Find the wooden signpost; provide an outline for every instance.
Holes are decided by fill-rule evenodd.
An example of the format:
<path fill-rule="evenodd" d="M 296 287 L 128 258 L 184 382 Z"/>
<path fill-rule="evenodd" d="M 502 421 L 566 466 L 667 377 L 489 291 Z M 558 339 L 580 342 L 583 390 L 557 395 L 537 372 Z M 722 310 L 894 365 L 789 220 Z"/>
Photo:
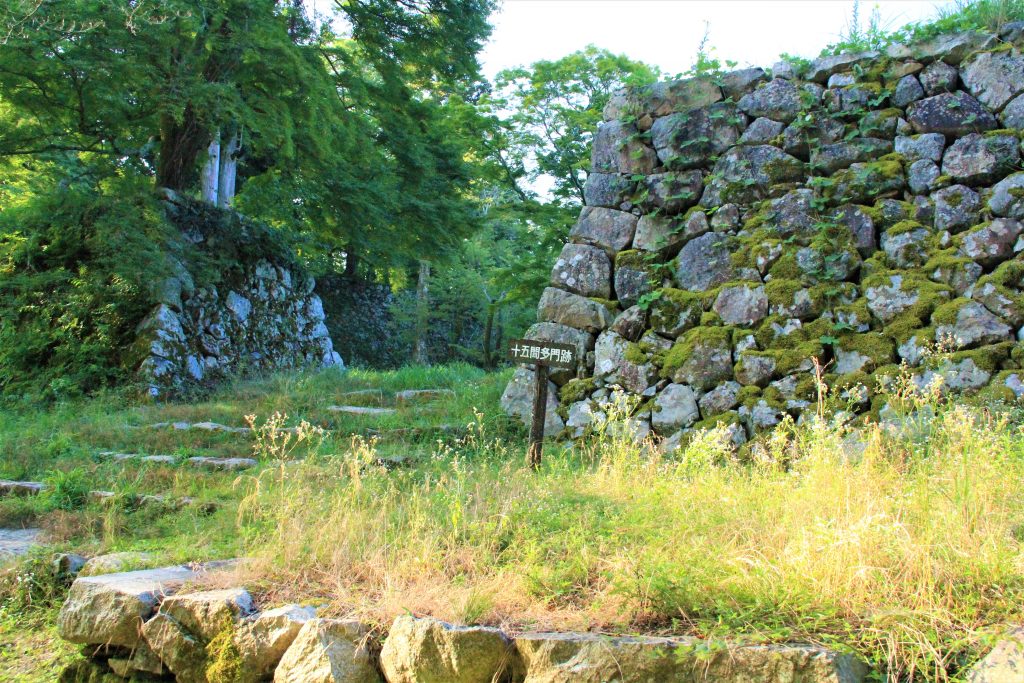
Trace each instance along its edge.
<path fill-rule="evenodd" d="M 531 426 L 529 436 L 529 443 L 526 460 L 529 467 L 536 469 L 540 466 L 545 427 L 548 390 L 548 368 L 552 367 L 575 370 L 578 362 L 576 346 L 572 345 L 536 340 L 517 339 L 509 341 L 508 358 L 514 361 L 535 366 L 535 387 Z"/>

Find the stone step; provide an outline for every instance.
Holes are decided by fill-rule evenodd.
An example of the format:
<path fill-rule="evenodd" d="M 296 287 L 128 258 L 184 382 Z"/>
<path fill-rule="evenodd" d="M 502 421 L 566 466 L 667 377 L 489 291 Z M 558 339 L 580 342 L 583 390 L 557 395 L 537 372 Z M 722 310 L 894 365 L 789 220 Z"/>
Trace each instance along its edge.
<path fill-rule="evenodd" d="M 100 502 L 113 500 L 121 496 L 126 496 L 130 505 L 134 507 L 141 507 L 151 505 L 163 505 L 176 510 L 195 505 L 203 514 L 210 514 L 218 508 L 217 503 L 208 501 L 204 502 L 188 496 L 177 498 L 168 497 L 158 494 L 119 494 L 111 491 L 95 490 L 88 493 L 90 498 Z"/>
<path fill-rule="evenodd" d="M 327 410 L 333 412 L 354 415 L 369 415 L 374 416 L 391 415 L 397 412 L 395 408 L 384 408 L 360 406 L 350 406 L 332 405 L 327 407 Z"/>
<path fill-rule="evenodd" d="M 224 458 L 220 457 L 200 456 L 190 457 L 183 460 L 175 456 L 169 455 L 146 455 L 131 453 L 119 453 L 107 451 L 99 453 L 99 457 L 106 457 L 118 461 L 133 461 L 172 465 L 184 462 L 195 468 L 212 470 L 233 471 L 251 468 L 258 465 L 258 461 L 252 458 L 234 457 Z"/>
<path fill-rule="evenodd" d="M 149 429 L 171 429 L 181 431 L 196 430 L 201 431 L 230 433 L 247 434 L 251 432 L 250 427 L 233 427 L 214 422 L 207 421 L 195 423 L 183 421 L 176 421 L 174 422 L 160 422 L 149 425 Z"/>
<path fill-rule="evenodd" d="M 99 457 L 108 458 L 117 461 L 137 460 L 141 462 L 174 465 L 178 460 L 177 456 L 170 455 L 146 455 L 135 453 L 121 453 L 110 451 L 105 451 L 98 454 Z"/>
<path fill-rule="evenodd" d="M 39 482 L 0 480 L 0 497 L 11 496 L 29 496 L 36 495 L 43 490 L 44 484 Z"/>
<path fill-rule="evenodd" d="M 193 467 L 203 469 L 207 469 L 225 471 L 238 471 L 258 466 L 258 461 L 252 458 L 234 457 L 227 458 L 207 457 L 191 457 L 186 461 Z"/>
<path fill-rule="evenodd" d="M 365 389 L 342 393 L 338 398 L 344 401 L 355 401 L 370 400 L 378 404 L 383 404 L 384 400 L 384 394 L 383 390 L 377 389 Z"/>
<path fill-rule="evenodd" d="M 0 565 L 5 564 L 27 553 L 34 547 L 40 544 L 39 540 L 42 534 L 42 530 L 37 528 L 9 529 L 0 529 Z"/>
<path fill-rule="evenodd" d="M 416 438 L 426 436 L 442 435 L 447 436 L 460 436 L 464 434 L 465 428 L 454 425 L 446 424 L 432 426 L 400 428 L 388 430 L 380 430 L 371 428 L 364 431 L 367 437 L 376 437 L 381 439 L 392 438 Z"/>
<path fill-rule="evenodd" d="M 450 398 L 456 395 L 454 391 L 446 389 L 415 389 L 400 391 L 395 394 L 396 403 L 400 405 L 424 402 L 438 400 L 444 398 Z"/>

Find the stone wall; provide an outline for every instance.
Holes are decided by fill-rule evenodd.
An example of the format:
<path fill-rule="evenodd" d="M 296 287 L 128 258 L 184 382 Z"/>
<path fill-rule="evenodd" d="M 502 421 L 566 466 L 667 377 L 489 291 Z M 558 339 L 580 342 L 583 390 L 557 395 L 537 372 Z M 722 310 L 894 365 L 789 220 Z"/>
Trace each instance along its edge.
<path fill-rule="evenodd" d="M 640 398 L 632 425 L 640 437 L 652 432 L 677 444 L 693 428 L 726 423 L 738 444 L 789 415 L 799 419 L 815 400 L 813 358 L 828 366 L 825 378 L 855 411 L 883 418 L 889 409 L 876 381 L 899 374 L 904 363 L 921 386 L 940 377 L 946 387 L 1013 400 L 1024 393 L 1020 339 L 1024 315 L 1024 223 L 1024 173 L 1019 173 L 1024 105 L 1024 64 L 1020 26 L 1013 25 L 1000 36 L 968 32 L 877 53 L 830 55 L 799 69 L 788 63 L 666 83 L 614 94 L 595 137 L 585 206 L 554 268 L 528 337 L 575 344 L 587 361 L 578 373 L 554 373 L 551 389 L 559 391 L 561 406 L 548 431 L 583 435 L 616 387 Z M 531 371 L 519 368 L 502 401 L 509 413 L 527 417 Z"/>
<path fill-rule="evenodd" d="M 210 385 L 228 378 L 254 372 L 299 367 L 344 366 L 341 357 L 334 350 L 320 298 L 314 291 L 315 281 L 290 258 L 288 252 L 267 238 L 266 230 L 228 212 L 165 193 L 168 216 L 181 230 L 181 243 L 168 245 L 168 274 L 153 281 L 154 307 L 137 328 L 137 340 L 129 356 L 153 397 L 197 385 Z"/>
<path fill-rule="evenodd" d="M 200 568 L 183 566 L 132 572 L 82 576 L 75 580 L 58 618 L 57 630 L 64 640 L 81 645 L 87 658 L 70 667 L 59 679 L 66 682 L 144 680 L 151 676 L 182 683 L 274 681 L 278 683 L 553 683 L 566 682 L 743 681 L 747 683 L 861 683 L 869 671 L 855 656 L 805 644 L 757 645 L 705 641 L 688 637 L 610 636 L 596 633 L 506 632 L 493 627 L 452 625 L 432 618 L 398 617 L 385 633 L 352 619 L 321 618 L 316 609 L 295 604 L 260 610 L 246 589 L 237 588 L 174 594 L 185 582 L 202 580 L 219 569 L 210 565 Z"/>

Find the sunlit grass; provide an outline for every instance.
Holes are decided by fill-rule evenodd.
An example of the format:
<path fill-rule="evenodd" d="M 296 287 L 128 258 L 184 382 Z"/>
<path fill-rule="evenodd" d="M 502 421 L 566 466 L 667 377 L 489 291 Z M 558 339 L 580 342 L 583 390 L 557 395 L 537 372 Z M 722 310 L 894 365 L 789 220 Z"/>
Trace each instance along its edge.
<path fill-rule="evenodd" d="M 810 641 L 852 648 L 889 676 L 944 681 L 982 652 L 985 635 L 1024 618 L 1024 485 L 1024 438 L 1017 415 L 896 390 L 890 402 L 921 417 L 910 428 L 893 432 L 872 425 L 855 431 L 820 420 L 785 425 L 736 454 L 718 431 L 704 432 L 671 458 L 611 427 L 572 449 L 549 443 L 540 472 L 525 470 L 523 430 L 511 427 L 496 405 L 509 373 L 487 375 L 467 366 L 388 372 L 294 374 L 241 383 L 187 404 L 141 404 L 117 395 L 47 411 L 27 410 L 0 416 L 1 477 L 47 478 L 72 495 L 83 483 L 123 493 L 158 493 L 216 501 L 216 512 L 75 503 L 75 495 L 0 500 L 0 523 L 42 525 L 55 549 L 97 552 L 144 549 L 160 563 L 248 556 L 255 559 L 237 577 L 265 604 L 294 600 L 327 605 L 327 613 L 350 614 L 383 625 L 408 610 L 455 621 L 499 624 L 511 629 L 544 628 L 685 634 L 762 641 Z M 111 463 L 95 456 L 107 448 L 155 453 L 258 456 L 262 468 L 239 474 L 200 473 L 178 466 Z M 366 387 L 380 389 L 386 406 L 401 389 L 452 388 L 456 396 L 373 419 L 330 414 L 325 408 Z M 255 434 L 215 434 L 144 429 L 155 421 L 209 419 L 238 427 L 251 415 Z M 458 424 L 458 436 L 392 430 Z M 400 458 L 404 466 L 387 470 L 380 460 Z M 302 425 L 298 435 L 279 430 Z"/>
<path fill-rule="evenodd" d="M 520 444 L 489 440 L 484 429 L 413 471 L 388 473 L 372 467 L 373 446 L 359 443 L 343 458 L 319 458 L 271 471 L 252 483 L 240 509 L 239 526 L 255 533 L 248 549 L 261 560 L 252 572 L 330 599 L 334 610 L 383 623 L 407 611 L 518 628 L 606 629 L 739 637 L 768 641 L 809 640 L 850 647 L 892 674 L 943 680 L 971 657 L 971 646 L 987 627 L 1024 619 L 1024 560 L 1018 539 L 1024 518 L 1024 433 L 1004 419 L 979 409 L 944 406 L 930 425 L 924 445 L 871 427 L 859 435 L 862 447 L 852 449 L 841 428 L 788 425 L 740 462 L 724 447 L 724 435 L 708 432 L 680 456 L 666 459 L 641 443 L 610 436 L 568 454 L 551 448 L 538 475 L 522 469 Z"/>

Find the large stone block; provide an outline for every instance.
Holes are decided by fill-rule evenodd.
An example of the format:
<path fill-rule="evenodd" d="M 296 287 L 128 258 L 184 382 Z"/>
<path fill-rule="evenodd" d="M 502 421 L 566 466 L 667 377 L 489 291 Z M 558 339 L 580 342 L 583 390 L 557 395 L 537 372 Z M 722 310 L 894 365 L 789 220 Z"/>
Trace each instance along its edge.
<path fill-rule="evenodd" d="M 404 616 L 396 619 L 390 629 L 381 652 L 381 667 L 389 683 L 492 683 L 504 672 L 512 672 L 515 654 L 510 638 L 496 628 L 455 626 L 435 619 Z"/>
<path fill-rule="evenodd" d="M 762 117 L 786 123 L 792 122 L 803 108 L 800 93 L 799 87 L 789 80 L 781 78 L 775 78 L 740 98 L 737 106 L 743 112 L 753 117 Z"/>
<path fill-rule="evenodd" d="M 638 220 L 638 217 L 630 213 L 607 208 L 586 206 L 582 210 L 576 224 L 570 232 L 571 241 L 601 248 L 611 256 L 626 248 L 632 243 Z"/>
<path fill-rule="evenodd" d="M 315 618 L 316 612 L 314 608 L 295 605 L 288 605 L 264 611 L 246 618 L 237 625 L 233 639 L 240 660 L 241 674 L 244 680 L 254 682 L 271 678 L 280 661 L 306 623 Z"/>
<path fill-rule="evenodd" d="M 1011 100 L 1024 91 L 1024 58 L 1015 50 L 994 52 L 983 52 L 976 55 L 962 65 L 960 75 L 967 90 L 983 104 L 992 110 L 998 112 Z"/>
<path fill-rule="evenodd" d="M 733 104 L 716 104 L 709 107 L 670 115 L 657 119 L 651 128 L 652 142 L 659 158 L 666 167 L 674 169 L 693 169 L 706 165 L 708 157 L 722 153 L 737 142 L 742 131 L 740 115 Z"/>
<path fill-rule="evenodd" d="M 133 648 L 139 643 L 142 623 L 152 615 L 163 597 L 174 592 L 187 581 L 196 577 L 196 572 L 187 567 L 181 566 L 76 578 L 58 617 L 58 632 L 62 638 L 72 643 L 89 644 L 102 644 Z"/>
<path fill-rule="evenodd" d="M 515 371 L 500 400 L 500 404 L 505 414 L 519 419 L 528 429 L 531 425 L 532 420 L 535 380 L 535 374 L 533 370 L 520 366 Z M 553 437 L 557 435 L 564 429 L 565 425 L 561 417 L 556 412 L 559 406 L 558 397 L 558 388 L 554 383 L 549 381 L 546 407 L 544 433 L 545 437 Z"/>
<path fill-rule="evenodd" d="M 543 322 L 552 322 L 593 333 L 598 333 L 608 327 L 611 321 L 611 315 L 606 306 L 602 304 L 573 293 L 556 288 L 549 287 L 544 290 L 538 308 L 538 321 Z"/>
<path fill-rule="evenodd" d="M 698 170 L 692 170 L 683 172 L 672 172 L 653 174 L 646 177 L 642 182 L 647 195 L 640 204 L 648 210 L 657 210 L 660 215 L 666 216 L 681 213 L 698 202 L 703 191 L 702 173 Z"/>
<path fill-rule="evenodd" d="M 658 395 L 655 400 L 655 406 L 652 413 L 652 426 L 659 434 L 668 435 L 682 428 L 689 427 L 700 419 L 700 415 L 697 400 L 698 396 L 691 387 L 674 383 L 666 386 Z"/>
<path fill-rule="evenodd" d="M 675 279 L 683 290 L 706 291 L 732 279 L 736 272 L 732 264 L 730 251 L 722 235 L 715 233 L 707 233 L 688 242 L 681 251 L 677 259 Z"/>
<path fill-rule="evenodd" d="M 907 114 L 908 120 L 917 133 L 939 133 L 949 137 L 957 137 L 971 133 L 992 130 L 998 126 L 995 116 L 972 96 L 961 91 L 951 93 L 942 93 L 908 105 Z"/>
<path fill-rule="evenodd" d="M 516 638 L 516 648 L 522 656 L 526 683 L 649 683 L 675 681 L 717 681 L 735 683 L 778 683 L 782 681 L 798 681 L 802 683 L 861 683 L 867 674 L 867 667 L 853 656 L 841 654 L 818 647 L 797 645 L 751 646 L 712 648 L 702 641 L 690 638 L 666 638 L 631 636 L 608 636 L 591 633 L 525 633 Z"/>
<path fill-rule="evenodd" d="M 631 197 L 636 187 L 636 182 L 622 175 L 601 173 L 589 173 L 584 186 L 584 201 L 587 206 L 618 208 Z"/>
<path fill-rule="evenodd" d="M 657 157 L 654 151 L 639 139 L 639 132 L 635 124 L 618 121 L 610 121 L 600 125 L 592 143 L 592 151 L 591 170 L 599 173 L 650 174 L 657 165 Z"/>
<path fill-rule="evenodd" d="M 959 139 L 946 150 L 943 158 L 942 173 L 951 177 L 954 181 L 968 185 L 985 185 L 1001 178 L 1013 170 L 1020 163 L 1019 139 L 1014 134 L 969 134 Z"/>
<path fill-rule="evenodd" d="M 710 207 L 732 202 L 737 203 L 747 203 L 766 198 L 772 186 L 802 180 L 804 176 L 804 165 L 800 160 L 775 147 L 764 145 L 734 147 L 724 154 L 716 162 L 711 181 L 706 186 L 700 204 Z"/>
<path fill-rule="evenodd" d="M 638 347 L 612 331 L 606 331 L 599 336 L 595 345 L 595 375 L 604 378 L 606 384 L 617 384 L 634 394 L 641 394 L 657 381 L 657 368 L 646 357 L 636 358 Z"/>
<path fill-rule="evenodd" d="M 274 673 L 274 683 L 380 683 L 382 679 L 375 665 L 376 653 L 369 635 L 369 628 L 355 620 L 320 619 L 309 619 L 303 626 L 283 656 Z"/>
<path fill-rule="evenodd" d="M 612 271 L 611 262 L 604 250 L 589 245 L 567 244 L 563 248 L 552 272 L 551 284 L 586 297 L 610 298 L 612 289 Z"/>

